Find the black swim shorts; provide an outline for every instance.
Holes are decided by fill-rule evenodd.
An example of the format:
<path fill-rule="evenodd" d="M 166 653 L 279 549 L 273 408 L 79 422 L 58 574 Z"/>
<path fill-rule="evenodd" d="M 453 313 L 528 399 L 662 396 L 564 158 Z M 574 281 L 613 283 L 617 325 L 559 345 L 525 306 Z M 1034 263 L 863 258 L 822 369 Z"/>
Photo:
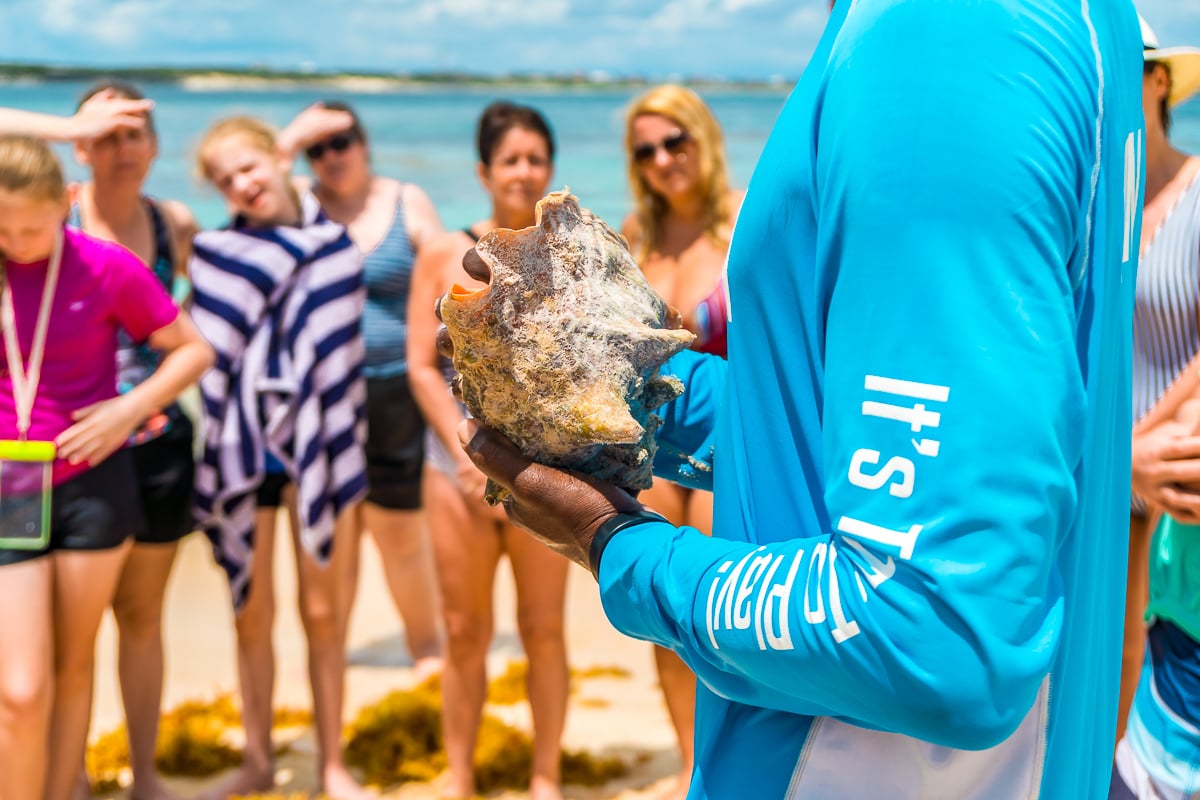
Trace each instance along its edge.
<path fill-rule="evenodd" d="M 368 428 L 366 450 L 368 486 L 367 501 L 389 510 L 415 510 L 420 508 L 422 467 L 424 460 L 425 423 L 411 392 L 407 375 L 384 378 L 368 378 L 367 383 L 367 402 Z"/>
<path fill-rule="evenodd" d="M 171 421 L 170 427 L 161 436 L 132 448 L 146 522 L 144 534 L 136 537 L 137 544 L 163 544 L 176 542 L 195 529 L 192 504 L 194 487 L 195 465 L 193 446 L 193 426 L 191 420 L 175 407 L 168 415 Z"/>
<path fill-rule="evenodd" d="M 57 550 L 89 551 L 110 549 L 119 546 L 130 536 L 143 537 L 146 525 L 131 451 L 126 448 L 117 451 L 102 463 L 54 488 L 51 503 L 51 530 L 49 546 L 41 550 L 0 549 L 0 566 L 31 560 Z"/>

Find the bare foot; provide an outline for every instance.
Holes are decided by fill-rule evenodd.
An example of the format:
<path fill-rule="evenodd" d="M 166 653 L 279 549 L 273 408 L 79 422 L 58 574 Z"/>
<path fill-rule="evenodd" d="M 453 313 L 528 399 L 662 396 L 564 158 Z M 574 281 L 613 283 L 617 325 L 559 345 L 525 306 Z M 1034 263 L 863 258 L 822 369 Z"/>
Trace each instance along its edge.
<path fill-rule="evenodd" d="M 233 773 L 212 788 L 198 795 L 196 800 L 226 800 L 233 796 L 249 795 L 268 791 L 274 788 L 274 771 L 273 766 L 264 770 L 243 764 Z"/>
<path fill-rule="evenodd" d="M 475 793 L 471 775 L 467 775 L 467 782 L 458 781 L 450 771 L 446 770 L 433 780 L 432 784 L 436 793 L 438 800 L 474 800 L 480 796 Z"/>
<path fill-rule="evenodd" d="M 542 776 L 533 776 L 530 786 L 529 795 L 530 800 L 564 800 L 561 787 L 558 783 Z"/>
<path fill-rule="evenodd" d="M 135 780 L 129 789 L 128 800 L 180 800 L 179 795 L 171 792 L 157 775 L 152 775 L 147 779 Z"/>
<path fill-rule="evenodd" d="M 71 800 L 90 800 L 93 796 L 91 783 L 85 768 L 80 773 L 79 777 L 72 789 Z"/>
<path fill-rule="evenodd" d="M 356 782 L 343 765 L 325 767 L 322 784 L 324 794 L 331 800 L 374 800 L 378 797 L 377 793 L 363 787 Z"/>

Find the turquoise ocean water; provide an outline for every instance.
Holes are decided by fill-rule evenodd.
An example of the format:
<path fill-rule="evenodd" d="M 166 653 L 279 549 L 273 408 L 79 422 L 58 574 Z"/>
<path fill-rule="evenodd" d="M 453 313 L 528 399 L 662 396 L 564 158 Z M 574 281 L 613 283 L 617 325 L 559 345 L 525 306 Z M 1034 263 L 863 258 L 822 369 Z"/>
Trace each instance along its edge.
<path fill-rule="evenodd" d="M 636 92 L 616 89 L 532 90 L 437 88 L 380 93 L 357 93 L 310 89 L 191 91 L 173 85 L 155 84 L 142 87 L 155 102 L 161 152 L 146 187 L 151 194 L 185 201 L 206 228 L 221 224 L 227 217 L 219 194 L 196 178 L 193 157 L 198 139 L 211 122 L 230 114 L 252 114 L 281 127 L 310 102 L 337 97 L 354 105 L 371 138 L 372 159 L 377 173 L 417 183 L 431 195 L 447 228 L 458 228 L 488 215 L 488 200 L 475 178 L 474 125 L 484 106 L 498 98 L 534 105 L 548 117 L 557 139 L 556 171 L 551 188 L 569 186 L 585 205 L 617 227 L 630 206 L 621 144 L 623 109 Z M 723 90 L 704 93 L 724 128 L 733 185 L 744 187 L 786 94 L 786 90 Z M 38 85 L 0 85 L 0 105 L 63 114 L 72 112 L 85 84 L 51 83 Z M 74 162 L 69 147 L 58 148 L 72 178 L 83 178 L 86 171 Z"/>
<path fill-rule="evenodd" d="M 492 100 L 503 98 L 534 105 L 548 117 L 558 140 L 557 166 L 552 188 L 569 185 L 585 204 L 617 227 L 631 206 L 621 146 L 623 110 L 636 91 L 594 88 L 545 90 L 485 88 L 424 88 L 382 93 L 337 92 L 320 88 L 196 91 L 159 83 L 143 87 L 156 102 L 156 118 L 160 139 L 160 155 L 147 185 L 151 194 L 182 200 L 191 207 L 204 227 L 221 225 L 227 217 L 220 196 L 195 177 L 193 156 L 197 139 L 211 122 L 229 114 L 249 113 L 281 126 L 310 102 L 335 97 L 351 102 L 360 114 L 371 138 L 373 162 L 378 173 L 417 183 L 431 195 L 447 228 L 461 227 L 487 215 L 488 200 L 474 178 L 474 125 L 480 111 Z M 786 90 L 726 88 L 702 92 L 723 127 L 732 182 L 744 188 L 771 127 L 786 97 Z M 74 83 L 0 85 L 0 105 L 63 114 L 70 113 L 86 85 Z M 1200 153 L 1200 100 L 1193 100 L 1176 109 L 1172 140 L 1186 151 Z M 85 171 L 73 161 L 69 147 L 59 147 L 71 177 L 82 178 Z"/>

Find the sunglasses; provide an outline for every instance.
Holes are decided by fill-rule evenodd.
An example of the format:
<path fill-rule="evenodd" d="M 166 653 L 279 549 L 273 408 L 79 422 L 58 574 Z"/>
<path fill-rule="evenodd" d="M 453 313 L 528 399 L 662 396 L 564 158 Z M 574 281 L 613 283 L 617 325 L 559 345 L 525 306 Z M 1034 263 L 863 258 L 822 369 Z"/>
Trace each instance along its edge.
<path fill-rule="evenodd" d="M 646 143 L 640 144 L 633 148 L 632 155 L 635 163 L 644 164 L 653 160 L 660 147 L 670 156 L 674 157 L 679 155 L 692 138 L 686 131 L 679 131 L 664 138 L 658 143 Z"/>
<path fill-rule="evenodd" d="M 324 142 L 317 143 L 305 149 L 305 153 L 308 159 L 312 161 L 320 160 L 328 150 L 339 153 L 345 152 L 351 145 L 358 141 L 358 137 L 350 133 L 336 134 Z"/>

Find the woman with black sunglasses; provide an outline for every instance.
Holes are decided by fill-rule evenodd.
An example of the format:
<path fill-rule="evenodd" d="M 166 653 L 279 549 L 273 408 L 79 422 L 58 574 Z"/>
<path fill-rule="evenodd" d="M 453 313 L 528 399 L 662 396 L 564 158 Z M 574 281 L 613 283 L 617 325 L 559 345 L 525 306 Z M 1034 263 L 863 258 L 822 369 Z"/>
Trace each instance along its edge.
<path fill-rule="evenodd" d="M 325 101 L 304 109 L 280 135 L 280 146 L 289 157 L 304 152 L 313 176 L 311 190 L 330 219 L 345 225 L 352 240 L 364 254 L 367 301 L 363 322 L 365 344 L 369 434 L 367 444 L 369 495 L 361 507 L 358 531 L 369 530 L 376 541 L 390 593 L 404 622 L 406 641 L 418 678 L 438 672 L 442 664 L 438 617 L 438 594 L 421 506 L 421 480 L 424 458 L 425 424 L 410 391 L 406 355 L 408 297 L 413 264 L 427 243 L 444 232 L 437 211 L 424 191 L 415 184 L 373 174 L 367 137 L 358 115 L 344 102 Z M 352 602 L 357 575 L 357 558 L 349 560 L 348 595 Z M 343 609 L 348 616 L 353 602 Z"/>
<path fill-rule="evenodd" d="M 695 349 L 725 356 L 725 298 L 723 267 L 741 194 L 729 189 L 720 128 L 707 104 L 691 90 L 675 85 L 662 85 L 636 98 L 627 110 L 625 139 L 630 183 L 636 207 L 623 224 L 623 232 L 648 281 L 668 303 L 682 311 L 685 326 L 697 334 Z M 695 677 L 680 658 L 664 648 L 655 647 L 656 664 L 681 753 L 681 771 L 674 797 L 682 798 L 687 795 L 693 759 Z M 676 524 L 693 526 L 708 535 L 712 524 L 712 494 L 656 479 L 652 488 L 640 498 Z"/>

